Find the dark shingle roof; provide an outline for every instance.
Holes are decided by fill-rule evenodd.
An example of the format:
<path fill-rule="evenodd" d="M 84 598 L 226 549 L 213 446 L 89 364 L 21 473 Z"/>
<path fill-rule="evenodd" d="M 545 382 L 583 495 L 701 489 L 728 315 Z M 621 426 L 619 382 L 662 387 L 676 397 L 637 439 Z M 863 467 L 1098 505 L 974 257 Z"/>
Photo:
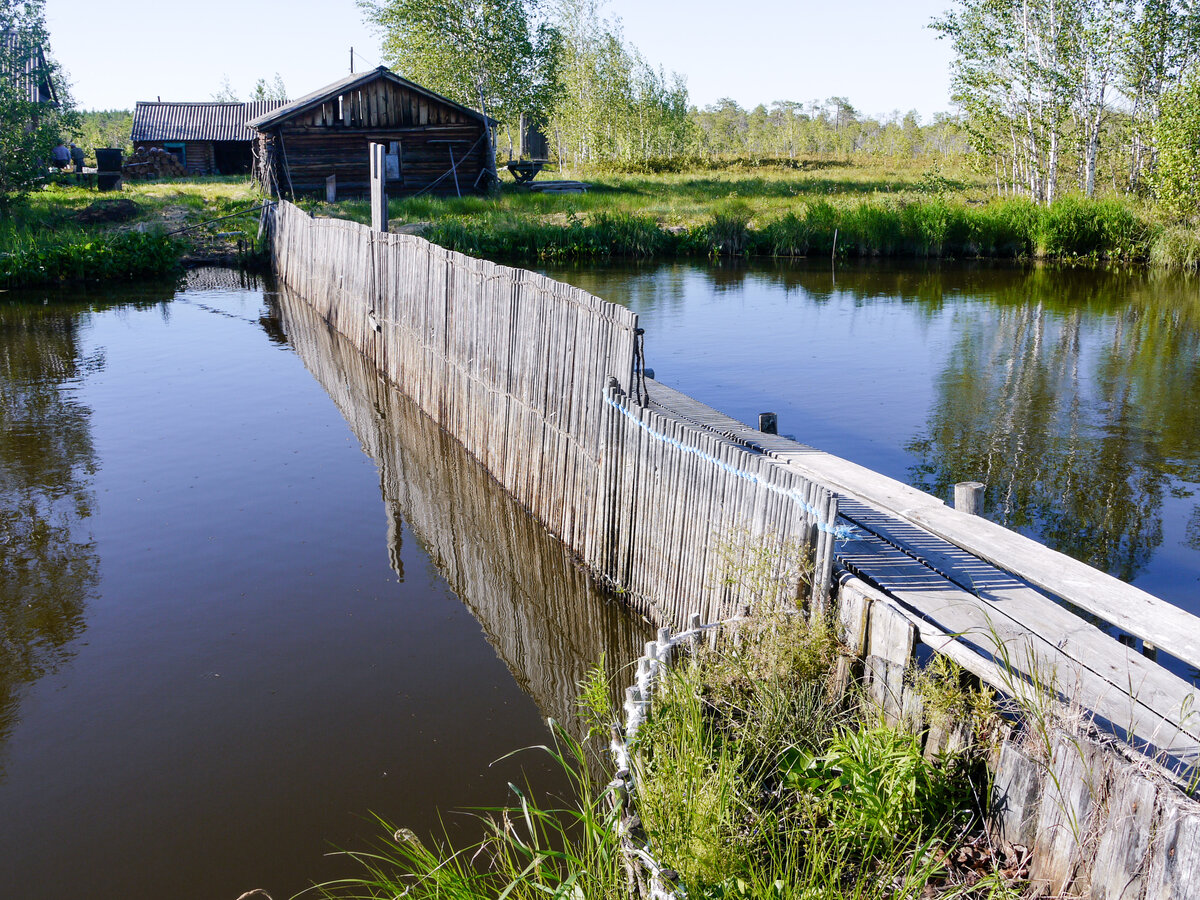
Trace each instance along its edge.
<path fill-rule="evenodd" d="M 406 88 L 482 122 L 486 119 L 477 111 L 449 99 L 396 74 L 383 65 L 367 72 L 349 75 L 309 94 L 248 122 L 250 126 L 259 130 L 264 130 L 304 110 L 330 100 L 352 89 L 382 77 Z M 499 124 L 496 120 L 488 118 L 492 124 Z"/>
<path fill-rule="evenodd" d="M 57 104 L 57 98 L 49 68 L 41 47 L 30 48 L 14 31 L 0 31 L 0 47 L 7 71 L 2 73 L 11 79 L 15 79 L 22 92 L 30 102 Z M 15 61 L 16 66 L 10 65 Z"/>
<path fill-rule="evenodd" d="M 256 132 L 247 126 L 247 122 L 286 105 L 284 101 L 220 102 L 165 102 L 137 101 L 133 115 L 132 138 L 133 142 L 148 141 L 248 141 L 256 138 Z"/>

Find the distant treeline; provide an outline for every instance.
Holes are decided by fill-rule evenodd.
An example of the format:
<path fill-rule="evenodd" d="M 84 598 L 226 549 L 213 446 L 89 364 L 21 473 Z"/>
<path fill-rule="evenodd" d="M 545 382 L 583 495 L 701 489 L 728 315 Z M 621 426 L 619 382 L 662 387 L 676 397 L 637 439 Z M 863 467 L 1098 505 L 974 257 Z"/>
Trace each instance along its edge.
<path fill-rule="evenodd" d="M 731 99 L 723 99 L 714 105 L 689 111 L 689 118 L 697 151 L 707 155 L 760 157 L 843 156 L 860 153 L 878 156 L 909 157 L 933 154 L 958 155 L 967 151 L 967 142 L 956 118 L 945 114 L 935 115 L 930 123 L 924 125 L 915 110 L 877 118 L 862 115 L 843 96 L 805 104 L 789 101 L 776 101 L 768 107 L 760 104 L 748 112 Z"/>
<path fill-rule="evenodd" d="M 92 157 L 95 148 L 120 148 L 128 152 L 132 151 L 131 133 L 132 129 L 132 112 L 128 110 L 95 110 L 77 112 L 78 123 L 73 136 L 74 142 L 85 150 L 88 156 Z"/>

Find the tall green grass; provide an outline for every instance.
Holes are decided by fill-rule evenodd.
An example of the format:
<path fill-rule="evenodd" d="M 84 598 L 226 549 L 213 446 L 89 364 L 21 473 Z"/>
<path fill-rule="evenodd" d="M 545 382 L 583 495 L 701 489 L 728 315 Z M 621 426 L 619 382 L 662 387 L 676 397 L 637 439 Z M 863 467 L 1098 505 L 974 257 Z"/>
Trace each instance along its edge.
<path fill-rule="evenodd" d="M 123 280 L 161 276 L 175 269 L 184 253 L 209 250 L 212 232 L 237 233 L 252 246 L 257 233 L 257 219 L 253 215 L 223 221 L 204 229 L 197 229 L 172 237 L 168 232 L 247 209 L 262 198 L 246 178 L 207 178 L 126 184 L 120 192 L 102 194 L 78 184 L 49 185 L 28 195 L 0 227 L 0 285 L 6 288 L 43 285 L 69 281 Z M 88 208 L 118 199 L 132 201 L 133 216 L 127 221 L 89 221 Z M 226 247 L 231 239 L 221 238 Z"/>
<path fill-rule="evenodd" d="M 575 803 L 566 807 L 540 805 L 523 790 L 509 784 L 517 801 L 507 808 L 477 811 L 484 837 L 474 844 L 456 849 L 444 843 L 427 844 L 410 831 L 379 820 L 386 835 L 372 850 L 346 852 L 363 873 L 314 887 L 321 896 L 346 900 L 377 900 L 402 896 L 416 900 L 544 900 L 551 897 L 566 900 L 627 900 L 625 875 L 606 785 L 595 781 L 588 749 L 551 720 L 554 743 L 542 748 L 570 778 Z"/>
<path fill-rule="evenodd" d="M 97 234 L 74 230 L 59 231 L 50 235 L 34 231 L 10 231 L 0 235 L 0 246 L 5 248 L 0 254 L 0 286 L 10 288 L 48 285 L 69 281 L 105 281 L 155 277 L 169 273 L 178 266 L 181 247 L 158 228 L 154 231 Z"/>
<path fill-rule="evenodd" d="M 655 703 L 655 711 L 641 739 L 639 813 L 661 863 L 678 871 L 689 896 L 766 898 L 771 897 L 917 897 L 944 873 L 940 861 L 976 815 L 970 768 L 958 757 L 927 761 L 914 734 L 886 726 L 872 710 L 837 692 L 834 681 L 835 644 L 828 626 L 789 616 L 769 617 L 742 634 L 740 646 L 717 653 L 704 653 L 670 672 Z"/>
<path fill-rule="evenodd" d="M 912 900 L 951 888 L 944 878 L 957 842 L 978 837 L 982 819 L 975 797 L 986 795 L 970 759 L 952 754 L 926 760 L 916 735 L 884 725 L 876 711 L 836 681 L 837 644 L 828 623 L 779 613 L 744 623 L 737 642 L 685 658 L 664 674 L 650 717 L 630 746 L 637 783 L 638 833 L 658 863 L 678 874 L 681 896 L 711 900 L 781 900 L 794 897 L 815 900 Z M 591 776 L 588 749 L 556 728 L 555 745 L 546 749 L 572 777 L 577 797 L 566 807 L 541 806 L 514 787 L 516 803 L 483 815 L 484 838 L 462 849 L 424 844 L 410 833 L 387 827 L 390 836 L 375 851 L 351 853 L 363 874 L 318 888 L 328 898 L 416 897 L 453 899 L 554 897 L 575 900 L 629 896 L 606 788 Z M 618 719 L 611 689 L 598 668 L 582 687 L 581 707 L 594 732 L 603 734 Z M 1016 897 L 1016 890 L 994 871 L 986 880 L 992 897 Z M 952 688 L 942 685 L 936 706 L 961 711 Z"/>
<path fill-rule="evenodd" d="M 1067 198 L 1047 208 L 1022 200 L 998 200 L 974 206 L 935 196 L 911 198 L 879 197 L 857 200 L 801 199 L 779 215 L 770 215 L 740 197 L 714 201 L 708 214 L 690 225 L 666 227 L 650 214 L 618 210 L 558 215 L 493 205 L 474 215 L 460 201 L 453 201 L 455 212 L 439 216 L 435 201 L 422 201 L 419 212 L 433 222 L 424 233 L 430 240 L 460 252 L 503 260 L 590 260 L 725 256 L 819 257 L 865 258 L 1047 258 L 1067 260 L 1151 261 L 1161 265 L 1168 253 L 1186 245 L 1176 230 L 1168 244 L 1160 240 L 1161 229 L 1121 201 Z"/>

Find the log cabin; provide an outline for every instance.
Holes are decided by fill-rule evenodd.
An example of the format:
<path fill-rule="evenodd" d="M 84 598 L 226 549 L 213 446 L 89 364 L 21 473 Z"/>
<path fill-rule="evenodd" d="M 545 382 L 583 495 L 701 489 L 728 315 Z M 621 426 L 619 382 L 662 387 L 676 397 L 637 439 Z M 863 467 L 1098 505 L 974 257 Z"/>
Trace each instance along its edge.
<path fill-rule="evenodd" d="M 249 123 L 258 131 L 258 177 L 273 193 L 291 195 L 325 192 L 332 176 L 339 195 L 366 195 L 369 185 L 368 143 L 376 142 L 386 144 L 385 166 L 389 196 L 399 196 L 421 192 L 449 194 L 483 191 L 496 173 L 488 131 L 497 121 L 421 86 L 381 66 L 365 73 L 352 74 Z"/>
<path fill-rule="evenodd" d="M 247 122 L 285 105 L 285 101 L 266 100 L 247 102 L 173 102 L 137 101 L 134 112 L 131 138 L 135 150 L 155 148 L 163 149 L 175 155 L 188 173 L 194 175 L 231 175 L 249 173 L 254 170 L 253 157 L 257 132 L 247 126 Z"/>

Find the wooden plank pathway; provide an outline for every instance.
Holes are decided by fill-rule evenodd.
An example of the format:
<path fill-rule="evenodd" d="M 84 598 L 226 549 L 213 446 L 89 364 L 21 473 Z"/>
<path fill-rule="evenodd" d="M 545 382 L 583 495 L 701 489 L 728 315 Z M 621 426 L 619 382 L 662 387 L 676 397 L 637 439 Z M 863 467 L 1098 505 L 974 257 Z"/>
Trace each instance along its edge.
<path fill-rule="evenodd" d="M 1083 705 L 1099 727 L 1122 738 L 1175 772 L 1187 772 L 1200 763 L 1200 713 L 1195 686 L 1120 642 L 1059 603 L 1042 588 L 918 523 L 922 520 L 938 522 L 935 499 L 898 482 L 779 436 L 764 434 L 658 382 L 650 382 L 651 405 L 741 444 L 842 492 L 838 510 L 841 521 L 857 529 L 854 538 L 837 543 L 837 563 L 881 591 L 932 634 L 959 645 L 955 659 L 998 688 L 1012 694 L 1018 680 L 1050 687 L 1063 699 Z M 1121 626 L 1152 636 L 1193 665 L 1200 653 L 1192 655 L 1191 644 L 1200 632 L 1200 619 L 1169 606 L 1164 616 L 1187 633 L 1170 636 L 1159 623 L 1122 619 Z M 1081 589 L 1104 588 L 1100 602 L 1078 602 L 1073 589 L 1060 598 L 1098 615 L 1114 613 L 1109 604 L 1135 590 L 1085 565 L 1088 574 Z M 1020 542 L 1037 548 L 1035 571 L 1046 572 L 1056 563 L 1068 572 L 1054 584 L 1081 581 L 1066 557 L 1023 537 Z M 960 522 L 977 518 L 942 506 L 941 530 L 976 538 L 985 531 Z M 1023 562 L 1032 554 L 1022 545 L 1010 558 Z M 1168 604 L 1150 598 L 1156 616 Z M 1012 534 L 992 522 L 991 528 Z"/>

